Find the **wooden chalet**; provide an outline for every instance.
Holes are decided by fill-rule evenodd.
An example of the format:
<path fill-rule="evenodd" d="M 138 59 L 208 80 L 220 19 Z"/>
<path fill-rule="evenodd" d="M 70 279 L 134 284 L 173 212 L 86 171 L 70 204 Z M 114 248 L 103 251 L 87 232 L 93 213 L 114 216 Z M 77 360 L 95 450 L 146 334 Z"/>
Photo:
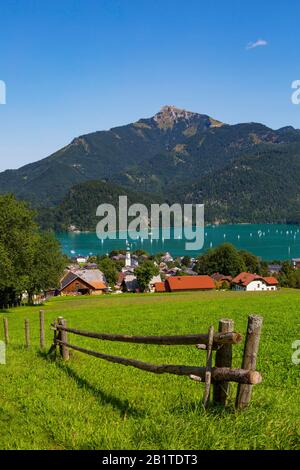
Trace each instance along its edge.
<path fill-rule="evenodd" d="M 83 270 L 69 271 L 62 280 L 61 282 L 60 295 L 98 295 L 103 293 L 107 291 L 107 286 L 103 274 L 100 270 L 96 269 L 91 269 L 87 270 Z"/>

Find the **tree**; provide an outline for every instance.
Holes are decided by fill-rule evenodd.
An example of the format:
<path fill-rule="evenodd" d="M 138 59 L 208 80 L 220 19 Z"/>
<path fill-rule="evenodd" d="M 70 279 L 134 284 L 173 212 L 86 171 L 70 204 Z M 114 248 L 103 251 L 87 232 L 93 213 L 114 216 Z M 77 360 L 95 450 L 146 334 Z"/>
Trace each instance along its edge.
<path fill-rule="evenodd" d="M 147 260 L 142 264 L 135 269 L 135 274 L 137 278 L 138 283 L 141 290 L 143 292 L 148 289 L 149 285 L 150 282 L 153 277 L 159 274 L 159 270 L 157 266 L 151 261 Z"/>
<path fill-rule="evenodd" d="M 229 243 L 225 243 L 214 249 L 210 249 L 204 254 L 198 257 L 196 265 L 194 269 L 199 274 L 212 274 L 218 272 L 225 275 L 235 276 L 239 273 L 246 270 L 245 262 L 235 247 Z"/>
<path fill-rule="evenodd" d="M 186 256 L 183 257 L 181 261 L 181 264 L 184 266 L 189 267 L 191 263 L 191 257 L 186 255 Z"/>
<path fill-rule="evenodd" d="M 22 294 L 26 291 L 31 302 L 34 294 L 51 287 L 56 287 L 65 264 L 65 259 L 61 253 L 59 244 L 52 235 L 42 235 L 39 231 L 38 227 L 34 220 L 36 213 L 29 209 L 25 202 L 19 201 L 12 195 L 4 195 L 0 197 L 0 306 L 5 307 L 20 303 Z"/>
<path fill-rule="evenodd" d="M 260 272 L 260 262 L 258 257 L 251 253 L 245 250 L 241 250 L 240 249 L 239 254 L 243 261 L 245 265 L 245 269 L 247 272 L 259 274 Z"/>
<path fill-rule="evenodd" d="M 25 291 L 28 280 L 28 268 L 33 260 L 35 249 L 36 238 L 38 231 L 38 227 L 34 221 L 35 213 L 27 207 L 24 202 L 17 201 L 13 195 L 2 195 L 0 198 L 0 262 L 1 266 L 0 273 L 0 305 L 6 307 L 20 302 L 21 294 Z"/>
<path fill-rule="evenodd" d="M 107 283 L 112 287 L 116 284 L 118 277 L 118 272 L 116 267 L 116 263 L 110 258 L 106 256 L 102 257 L 98 257 L 97 260 L 97 264 L 99 268 L 103 273 L 105 276 Z"/>
<path fill-rule="evenodd" d="M 149 253 L 143 249 L 137 249 L 131 254 L 138 256 L 136 257 L 147 256 L 148 258 L 149 254 Z"/>
<path fill-rule="evenodd" d="M 60 245 L 53 235 L 49 233 L 45 234 L 39 234 L 36 242 L 34 255 L 32 264 L 29 267 L 30 271 L 28 273 L 28 282 L 26 288 L 28 296 L 28 303 L 32 305 L 34 294 L 38 294 L 42 291 L 51 288 L 57 288 L 65 267 L 66 265 L 66 257 L 62 255 Z"/>
<path fill-rule="evenodd" d="M 279 279 L 278 277 L 281 286 L 286 287 L 295 288 L 299 288 L 300 286 L 300 270 L 294 270 L 290 261 L 284 261 L 282 264 L 280 273 L 279 274 Z"/>
<path fill-rule="evenodd" d="M 268 276 L 270 275 L 269 268 L 269 263 L 266 261 L 260 261 L 260 265 L 259 270 L 257 273 L 263 276 Z M 279 263 L 280 265 L 280 262 Z"/>

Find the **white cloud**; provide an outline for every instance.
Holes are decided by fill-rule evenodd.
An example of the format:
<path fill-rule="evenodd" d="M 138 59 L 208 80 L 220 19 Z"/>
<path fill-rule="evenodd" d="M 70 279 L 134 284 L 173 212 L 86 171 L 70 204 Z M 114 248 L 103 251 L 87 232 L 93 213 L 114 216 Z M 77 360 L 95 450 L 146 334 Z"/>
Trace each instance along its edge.
<path fill-rule="evenodd" d="M 246 47 L 247 50 L 253 49 L 257 47 L 266 46 L 268 45 L 268 43 L 267 41 L 262 39 L 259 39 L 254 42 L 249 42 Z"/>

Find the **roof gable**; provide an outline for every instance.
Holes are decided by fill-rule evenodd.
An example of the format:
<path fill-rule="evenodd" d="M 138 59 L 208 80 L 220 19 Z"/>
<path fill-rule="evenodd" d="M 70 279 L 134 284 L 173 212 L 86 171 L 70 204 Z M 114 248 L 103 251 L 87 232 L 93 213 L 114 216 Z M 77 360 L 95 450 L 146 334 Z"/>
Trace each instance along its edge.
<path fill-rule="evenodd" d="M 278 285 L 279 283 L 279 281 L 274 277 L 265 277 L 263 278 L 265 282 L 269 285 Z"/>
<path fill-rule="evenodd" d="M 269 285 L 277 285 L 279 284 L 278 280 L 274 277 L 265 277 L 255 274 L 244 272 L 242 272 L 233 279 L 232 282 L 247 287 L 251 282 L 256 281 L 262 281 Z"/>

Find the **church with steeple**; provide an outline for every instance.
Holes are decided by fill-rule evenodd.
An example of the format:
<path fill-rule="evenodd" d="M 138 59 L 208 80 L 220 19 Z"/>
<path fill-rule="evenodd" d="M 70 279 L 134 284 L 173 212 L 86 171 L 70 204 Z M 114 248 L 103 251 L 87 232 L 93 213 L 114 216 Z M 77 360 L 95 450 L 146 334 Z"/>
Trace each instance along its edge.
<path fill-rule="evenodd" d="M 122 270 L 123 273 L 128 272 L 132 272 L 133 274 L 134 269 L 137 267 L 138 263 L 136 259 L 132 259 L 130 245 L 128 241 L 126 241 L 126 250 L 125 261 L 125 265 L 122 269 Z"/>
<path fill-rule="evenodd" d="M 126 253 L 125 264 L 125 268 L 130 268 L 132 266 L 131 255 L 129 243 L 127 241 Z"/>

